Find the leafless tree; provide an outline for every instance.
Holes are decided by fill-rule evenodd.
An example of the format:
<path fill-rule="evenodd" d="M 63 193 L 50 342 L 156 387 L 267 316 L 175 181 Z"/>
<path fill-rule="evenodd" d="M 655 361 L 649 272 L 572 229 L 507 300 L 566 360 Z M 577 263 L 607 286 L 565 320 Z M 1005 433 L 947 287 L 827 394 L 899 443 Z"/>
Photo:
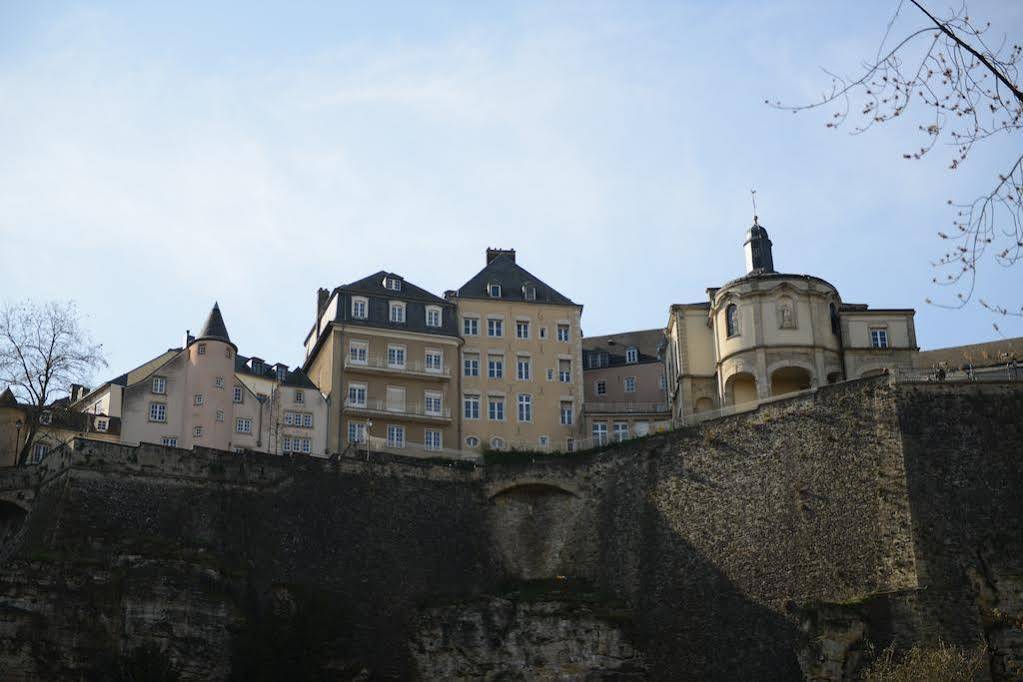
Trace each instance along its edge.
<path fill-rule="evenodd" d="M 1023 258 L 1023 159 L 1016 136 L 1023 126 L 1023 97 L 1019 77 L 1023 46 L 1000 38 L 992 43 L 990 22 L 979 23 L 970 18 L 965 4 L 945 17 L 938 17 L 917 0 L 899 0 L 874 59 L 863 63 L 858 77 L 846 79 L 825 70 L 832 79 L 831 89 L 810 104 L 792 106 L 768 101 L 768 105 L 794 112 L 823 107 L 836 107 L 827 126 L 837 128 L 853 118 L 851 133 L 857 134 L 907 114 L 913 104 L 922 120 L 917 126 L 924 137 L 923 145 L 902 155 L 907 159 L 922 159 L 941 141 L 953 151 L 949 169 L 956 171 L 979 143 L 1008 136 L 1010 143 L 1001 148 L 1012 155 L 1005 168 L 997 174 L 989 191 L 970 201 L 947 200 L 954 212 L 953 229 L 937 233 L 950 247 L 933 264 L 938 271 L 933 281 L 956 291 L 951 301 L 931 304 L 960 309 L 974 297 L 978 266 L 987 253 L 1000 265 L 1010 267 Z M 892 34 L 899 17 L 910 4 L 922 25 L 895 40 Z M 981 306 L 1001 315 L 1023 315 L 1023 306 L 1016 310 L 980 299 Z"/>
<path fill-rule="evenodd" d="M 101 345 L 94 343 L 88 333 L 81 328 L 76 304 L 69 301 L 39 304 L 24 302 L 0 305 L 0 385 L 9 386 L 19 401 L 28 405 L 25 428 L 26 436 L 18 457 L 19 466 L 26 462 L 39 429 L 41 413 L 53 400 L 67 394 L 72 383 L 86 384 L 94 370 L 106 366 Z"/>

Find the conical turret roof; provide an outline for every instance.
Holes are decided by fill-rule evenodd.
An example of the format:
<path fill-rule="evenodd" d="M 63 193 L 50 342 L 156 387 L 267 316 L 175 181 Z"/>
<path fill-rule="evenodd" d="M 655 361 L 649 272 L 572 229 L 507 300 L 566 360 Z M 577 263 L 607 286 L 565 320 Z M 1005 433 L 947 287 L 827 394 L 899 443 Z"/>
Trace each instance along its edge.
<path fill-rule="evenodd" d="M 220 340 L 232 344 L 224 321 L 218 303 L 215 302 L 196 340 L 203 339 L 211 339 Z"/>

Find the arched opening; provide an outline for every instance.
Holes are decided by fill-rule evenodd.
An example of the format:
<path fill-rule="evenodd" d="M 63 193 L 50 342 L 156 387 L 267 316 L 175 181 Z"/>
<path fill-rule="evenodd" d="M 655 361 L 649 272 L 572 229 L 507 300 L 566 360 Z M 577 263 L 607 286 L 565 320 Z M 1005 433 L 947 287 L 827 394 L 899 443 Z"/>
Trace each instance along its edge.
<path fill-rule="evenodd" d="M 827 374 L 827 384 L 834 384 L 842 381 L 842 373 L 839 371 L 834 371 Z"/>
<path fill-rule="evenodd" d="M 738 309 L 735 304 L 729 304 L 726 308 L 726 332 L 728 337 L 736 336 L 739 332 L 739 326 Z"/>
<path fill-rule="evenodd" d="M 713 409 L 713 402 L 710 398 L 706 397 L 700 397 L 696 402 L 694 408 L 695 413 L 700 413 L 709 411 Z"/>
<path fill-rule="evenodd" d="M 802 367 L 791 366 L 779 368 L 771 374 L 771 396 L 782 395 L 811 388 L 811 376 L 809 371 Z"/>
<path fill-rule="evenodd" d="M 757 401 L 758 396 L 756 382 L 756 378 L 751 373 L 740 372 L 729 377 L 726 382 L 726 401 L 728 405 L 739 405 L 745 403 Z"/>

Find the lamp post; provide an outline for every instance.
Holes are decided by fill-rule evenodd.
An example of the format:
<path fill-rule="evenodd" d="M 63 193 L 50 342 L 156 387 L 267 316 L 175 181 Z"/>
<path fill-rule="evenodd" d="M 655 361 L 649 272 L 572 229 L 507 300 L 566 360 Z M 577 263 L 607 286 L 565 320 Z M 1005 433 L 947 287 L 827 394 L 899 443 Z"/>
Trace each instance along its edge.
<path fill-rule="evenodd" d="M 20 458 L 20 432 L 24 424 L 21 419 L 17 419 L 15 423 L 16 430 L 15 453 L 15 465 L 17 465 Z"/>

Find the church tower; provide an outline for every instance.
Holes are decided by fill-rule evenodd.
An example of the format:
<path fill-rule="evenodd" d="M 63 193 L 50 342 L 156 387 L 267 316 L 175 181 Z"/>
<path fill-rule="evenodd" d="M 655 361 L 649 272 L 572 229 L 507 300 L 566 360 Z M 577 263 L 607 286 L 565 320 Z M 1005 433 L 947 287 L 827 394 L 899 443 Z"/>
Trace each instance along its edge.
<path fill-rule="evenodd" d="M 774 272 L 772 249 L 772 243 L 765 228 L 759 225 L 757 216 L 754 216 L 754 222 L 747 232 L 744 246 L 747 275 L 769 273 Z"/>

